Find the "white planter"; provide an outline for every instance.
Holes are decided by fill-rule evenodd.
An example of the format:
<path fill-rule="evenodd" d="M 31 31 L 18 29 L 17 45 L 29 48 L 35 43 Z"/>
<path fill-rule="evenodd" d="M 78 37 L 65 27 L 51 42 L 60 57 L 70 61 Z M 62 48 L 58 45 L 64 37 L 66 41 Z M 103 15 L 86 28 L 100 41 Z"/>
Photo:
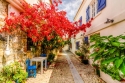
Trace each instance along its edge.
<path fill-rule="evenodd" d="M 124 82 L 120 82 L 116 80 L 114 80 L 110 77 L 112 76 L 110 76 L 107 74 L 101 71 L 100 72 L 100 77 L 107 83 L 122 83 Z"/>

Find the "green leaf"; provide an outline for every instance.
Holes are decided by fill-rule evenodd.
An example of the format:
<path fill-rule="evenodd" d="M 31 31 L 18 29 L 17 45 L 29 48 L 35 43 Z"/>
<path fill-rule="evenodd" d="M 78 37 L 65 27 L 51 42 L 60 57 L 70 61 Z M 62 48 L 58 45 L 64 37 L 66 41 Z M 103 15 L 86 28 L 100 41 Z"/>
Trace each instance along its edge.
<path fill-rule="evenodd" d="M 109 51 L 105 51 L 104 53 L 103 51 L 103 55 L 105 55 L 109 53 Z"/>
<path fill-rule="evenodd" d="M 101 59 L 101 56 L 99 55 L 97 56 L 95 56 L 94 61 L 94 62 L 99 59 Z"/>
<path fill-rule="evenodd" d="M 125 75 L 125 64 L 123 62 L 120 67 L 121 72 Z"/>
<path fill-rule="evenodd" d="M 121 58 L 117 59 L 116 58 L 115 62 L 114 62 L 116 67 L 119 68 L 123 61 L 123 59 Z"/>
<path fill-rule="evenodd" d="M 121 36 L 122 39 L 125 39 L 125 36 Z"/>
<path fill-rule="evenodd" d="M 95 51 L 94 53 L 90 55 L 90 57 L 94 57 L 98 55 L 97 51 L 96 53 Z"/>
<path fill-rule="evenodd" d="M 109 53 L 114 53 L 115 50 L 116 52 L 116 48 L 113 48 L 109 50 L 111 52 Z"/>
<path fill-rule="evenodd" d="M 113 58 L 115 57 L 103 60 L 102 61 L 101 63 L 103 64 L 107 64 L 114 61 L 116 58 L 117 57 Z"/>
<path fill-rule="evenodd" d="M 119 56 L 120 52 L 118 49 L 115 54 L 117 55 L 115 56 Z"/>
<path fill-rule="evenodd" d="M 98 53 L 100 53 L 104 51 L 105 49 L 105 47 L 104 47 L 100 48 L 100 49 Z"/>
<path fill-rule="evenodd" d="M 120 47 L 118 46 L 120 46 L 120 42 L 111 42 L 112 46 Z"/>
<path fill-rule="evenodd" d="M 95 47 L 95 44 L 94 44 L 89 47 L 91 48 Z"/>

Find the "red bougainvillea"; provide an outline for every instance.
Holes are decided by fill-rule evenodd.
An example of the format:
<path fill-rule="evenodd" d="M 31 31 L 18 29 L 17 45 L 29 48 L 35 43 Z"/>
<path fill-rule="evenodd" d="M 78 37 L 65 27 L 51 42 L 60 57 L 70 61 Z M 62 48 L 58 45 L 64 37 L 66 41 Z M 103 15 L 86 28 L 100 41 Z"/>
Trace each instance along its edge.
<path fill-rule="evenodd" d="M 8 18 L 8 16 L 5 20 L 5 25 L 2 29 L 2 31 L 3 31 L 13 34 L 14 31 L 16 30 L 20 30 L 24 31 L 27 35 L 29 37 L 35 42 L 40 41 L 45 37 L 49 40 L 53 38 L 53 33 L 55 33 L 61 37 L 64 38 L 62 37 L 68 36 L 69 38 L 73 35 L 77 34 L 80 31 L 86 31 L 86 28 L 91 26 L 91 21 L 90 21 L 86 24 L 84 24 L 80 26 L 78 25 L 79 23 L 79 21 L 74 23 L 70 22 L 66 16 L 66 12 L 64 11 L 58 11 L 57 7 L 59 3 L 62 3 L 61 0 L 57 0 L 59 1 L 54 1 L 52 5 L 47 4 L 43 3 L 42 2 L 38 4 L 34 4 L 33 6 L 30 5 L 25 3 L 25 5 L 23 2 L 24 12 L 17 16 L 13 13 L 9 14 L 11 15 L 11 18 Z"/>

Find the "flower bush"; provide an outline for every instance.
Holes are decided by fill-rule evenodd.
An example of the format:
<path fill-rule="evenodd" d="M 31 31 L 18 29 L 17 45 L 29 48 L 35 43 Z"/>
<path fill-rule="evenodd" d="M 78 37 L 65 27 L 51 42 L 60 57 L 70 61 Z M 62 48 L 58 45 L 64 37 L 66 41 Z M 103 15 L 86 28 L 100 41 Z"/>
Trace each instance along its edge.
<path fill-rule="evenodd" d="M 57 1 L 55 0 L 54 1 L 52 5 L 43 3 L 42 2 L 38 4 L 31 5 L 26 3 L 22 3 L 22 4 L 24 8 L 24 12 L 21 12 L 20 15 L 16 16 L 13 12 L 10 14 L 11 17 L 5 19 L 5 25 L 2 29 L 1 31 L 4 32 L 11 34 L 15 34 L 21 31 L 25 32 L 28 37 L 32 39 L 33 42 L 41 41 L 45 38 L 47 38 L 47 40 L 51 40 L 54 37 L 53 32 L 55 33 L 62 38 L 65 38 L 67 35 L 69 39 L 72 35 L 78 34 L 77 33 L 80 31 L 85 31 L 86 28 L 91 26 L 91 20 L 87 23 L 80 26 L 78 25 L 80 21 L 74 22 L 70 22 L 66 16 L 66 12 L 64 11 L 59 11 L 57 7 L 59 3 L 63 3 L 59 0 Z"/>

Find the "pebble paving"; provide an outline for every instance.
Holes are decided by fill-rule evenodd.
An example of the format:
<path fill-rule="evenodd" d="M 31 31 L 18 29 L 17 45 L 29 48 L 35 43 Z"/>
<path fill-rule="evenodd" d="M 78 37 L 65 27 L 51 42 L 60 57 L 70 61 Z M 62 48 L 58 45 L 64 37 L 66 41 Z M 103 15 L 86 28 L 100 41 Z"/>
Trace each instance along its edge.
<path fill-rule="evenodd" d="M 78 72 L 81 77 L 79 78 L 82 78 L 83 82 L 84 83 L 105 83 L 104 81 L 95 74 L 95 71 L 93 67 L 89 65 L 85 65 L 78 60 L 78 58 L 74 57 L 76 56 L 71 53 L 71 52 L 67 52 L 62 55 L 58 56 L 53 72 L 52 71 L 51 77 L 49 81 L 49 83 L 77 83 L 79 82 L 75 82 L 75 78 L 73 76 L 67 61 L 67 58 L 65 57 L 69 56 L 71 60 L 71 61 L 75 67 L 77 71 L 75 72 Z"/>
<path fill-rule="evenodd" d="M 49 83 L 74 83 L 74 80 L 71 73 L 68 63 L 65 56 L 60 55 L 60 57 L 59 55 L 56 61 L 56 63 L 50 78 Z"/>

